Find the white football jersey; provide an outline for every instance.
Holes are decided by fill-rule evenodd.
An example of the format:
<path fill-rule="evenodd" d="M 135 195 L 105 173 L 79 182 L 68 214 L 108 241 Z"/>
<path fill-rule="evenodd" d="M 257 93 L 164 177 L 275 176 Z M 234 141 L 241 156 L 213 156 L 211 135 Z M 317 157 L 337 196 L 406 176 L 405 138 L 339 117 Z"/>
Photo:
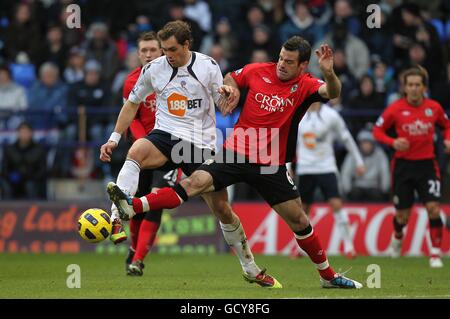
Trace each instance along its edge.
<path fill-rule="evenodd" d="M 327 105 L 322 105 L 319 111 L 308 111 L 304 116 L 299 125 L 297 148 L 297 160 L 296 175 L 309 174 L 334 173 L 338 172 L 334 153 L 333 142 L 336 137 L 345 143 L 348 150 L 355 158 L 359 166 L 363 165 L 362 157 L 354 140 L 347 128 L 344 121 L 337 111 Z"/>
<path fill-rule="evenodd" d="M 159 129 L 191 143 L 200 148 L 207 148 L 215 150 L 216 140 L 216 129 L 215 106 L 220 97 L 218 90 L 223 83 L 223 77 L 219 66 L 211 57 L 197 52 L 192 52 L 192 56 L 186 65 L 175 69 L 170 65 L 165 56 L 160 57 L 150 62 L 144 66 L 137 82 L 129 96 L 131 102 L 138 104 L 150 93 L 156 92 L 156 116 L 154 129 Z"/>

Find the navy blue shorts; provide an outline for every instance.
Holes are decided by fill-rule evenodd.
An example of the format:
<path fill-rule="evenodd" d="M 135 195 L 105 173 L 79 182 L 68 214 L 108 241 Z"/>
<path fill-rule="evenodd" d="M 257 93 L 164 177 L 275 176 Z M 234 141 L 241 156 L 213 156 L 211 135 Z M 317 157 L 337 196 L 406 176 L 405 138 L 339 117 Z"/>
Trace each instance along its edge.
<path fill-rule="evenodd" d="M 294 182 L 288 172 L 285 165 L 277 166 L 267 166 L 246 162 L 239 162 L 235 160 L 227 160 L 232 158 L 236 159 L 236 154 L 232 152 L 223 150 L 217 154 L 214 160 L 209 160 L 202 165 L 197 169 L 208 172 L 213 178 L 213 184 L 216 192 L 230 185 L 241 182 L 244 182 L 256 189 L 266 202 L 271 206 L 291 200 L 299 197 L 300 195 Z M 232 156 L 227 157 L 228 153 Z"/>
<path fill-rule="evenodd" d="M 302 201 L 307 204 L 312 204 L 314 201 L 314 193 L 318 187 L 327 201 L 331 198 L 340 198 L 338 187 L 338 183 L 337 178 L 335 173 L 326 173 L 324 174 L 306 174 L 298 175 L 298 180 L 297 184 L 298 186 Z"/>
<path fill-rule="evenodd" d="M 190 143 L 172 135 L 164 131 L 155 129 L 150 132 L 150 133 L 146 138 L 153 143 L 160 152 L 170 160 L 162 167 L 158 169 L 163 170 L 171 170 L 176 168 L 180 168 L 188 177 L 205 161 L 213 157 L 214 153 L 211 149 L 201 149 Z"/>

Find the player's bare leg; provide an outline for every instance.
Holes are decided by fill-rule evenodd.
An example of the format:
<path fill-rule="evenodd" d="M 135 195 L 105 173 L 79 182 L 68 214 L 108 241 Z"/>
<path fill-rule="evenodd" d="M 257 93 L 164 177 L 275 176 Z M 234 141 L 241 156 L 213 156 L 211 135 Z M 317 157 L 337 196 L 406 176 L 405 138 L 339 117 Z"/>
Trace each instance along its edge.
<path fill-rule="evenodd" d="M 329 203 L 333 211 L 334 219 L 344 243 L 344 255 L 348 258 L 353 259 L 356 255 L 354 247 L 350 230 L 349 218 L 347 212 L 342 209 L 343 204 L 340 198 L 335 197 L 329 199 Z"/>
<path fill-rule="evenodd" d="M 247 281 L 256 283 L 263 287 L 274 288 L 282 288 L 282 285 L 274 278 L 266 273 L 264 269 L 259 268 L 255 262 L 253 254 L 248 244 L 247 238 L 243 227 L 238 216 L 234 213 L 228 200 L 228 194 L 225 188 L 220 191 L 207 193 L 202 195 L 203 198 L 214 214 L 219 219 L 221 229 L 226 242 L 232 249 L 239 259 L 243 272 L 244 277 Z"/>
<path fill-rule="evenodd" d="M 429 229 L 432 247 L 430 249 L 430 267 L 435 268 L 439 268 L 443 267 L 443 263 L 441 257 L 441 247 L 443 228 L 443 223 L 440 215 L 440 211 L 441 211 L 439 202 L 435 201 L 431 201 L 431 202 L 424 203 L 428 213 L 429 219 Z"/>
<path fill-rule="evenodd" d="M 316 267 L 320 275 L 320 280 L 323 288 L 362 288 L 362 285 L 358 282 L 336 273 L 334 271 L 329 264 L 325 251 L 322 247 L 318 237 L 310 224 L 308 217 L 303 209 L 300 198 L 296 198 L 273 206 L 273 208 L 285 221 L 294 233 L 294 235 L 300 248 L 306 252 Z"/>
<path fill-rule="evenodd" d="M 407 225 L 411 211 L 411 208 L 407 208 L 405 209 L 401 209 L 397 210 L 394 216 L 393 221 L 394 233 L 391 240 L 389 251 L 389 255 L 393 258 L 397 258 L 401 256 L 401 252 L 403 237 L 404 236 L 403 232 L 403 228 Z"/>

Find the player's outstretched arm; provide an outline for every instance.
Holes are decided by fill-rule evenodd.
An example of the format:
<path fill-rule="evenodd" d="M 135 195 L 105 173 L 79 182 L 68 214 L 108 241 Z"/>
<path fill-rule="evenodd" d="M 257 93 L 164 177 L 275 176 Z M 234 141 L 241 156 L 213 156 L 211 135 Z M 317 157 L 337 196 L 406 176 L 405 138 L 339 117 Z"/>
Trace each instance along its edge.
<path fill-rule="evenodd" d="M 324 98 L 329 99 L 333 99 L 340 96 L 341 88 L 341 83 L 339 79 L 336 75 L 333 69 L 334 62 L 333 64 L 334 57 L 332 49 L 326 44 L 322 44 L 319 49 L 315 51 L 318 59 L 319 66 L 323 76 L 326 83 L 319 88 L 319 94 Z"/>
<path fill-rule="evenodd" d="M 132 121 L 135 117 L 138 109 L 138 105 L 128 100 L 127 100 L 123 106 L 119 114 L 114 131 L 109 139 L 106 143 L 101 146 L 100 151 L 100 159 L 104 162 L 111 162 L 111 157 L 112 151 L 116 148 L 123 132 L 129 127 Z"/>
<path fill-rule="evenodd" d="M 219 92 L 223 97 L 219 103 L 219 107 L 223 116 L 224 115 L 231 113 L 235 109 L 238 104 L 240 96 L 240 91 L 238 86 L 236 82 L 228 72 L 224 79 L 224 85 L 219 88 Z"/>

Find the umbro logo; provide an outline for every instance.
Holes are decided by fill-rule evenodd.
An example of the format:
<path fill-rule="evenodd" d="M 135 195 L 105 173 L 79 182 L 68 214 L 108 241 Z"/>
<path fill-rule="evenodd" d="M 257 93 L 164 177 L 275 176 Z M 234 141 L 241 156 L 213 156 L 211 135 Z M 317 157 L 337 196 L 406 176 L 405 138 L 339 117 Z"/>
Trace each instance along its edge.
<path fill-rule="evenodd" d="M 271 84 L 272 83 L 271 80 L 266 77 L 262 77 L 263 80 L 267 83 Z"/>

